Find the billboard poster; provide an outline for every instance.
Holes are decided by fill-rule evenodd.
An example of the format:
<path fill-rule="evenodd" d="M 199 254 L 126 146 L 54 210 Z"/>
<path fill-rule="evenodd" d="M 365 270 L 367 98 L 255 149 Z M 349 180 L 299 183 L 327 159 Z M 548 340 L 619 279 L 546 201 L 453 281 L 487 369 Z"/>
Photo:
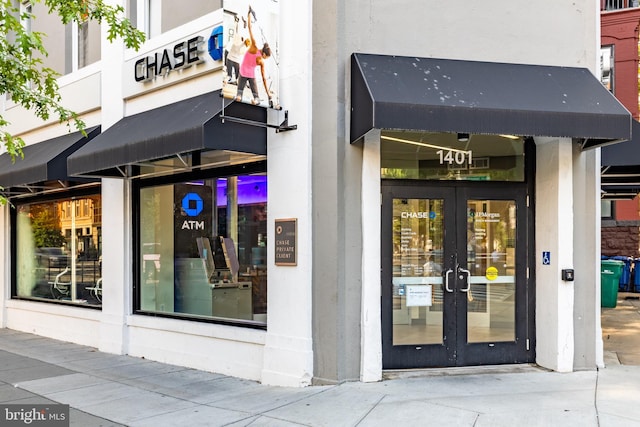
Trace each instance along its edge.
<path fill-rule="evenodd" d="M 223 96 L 236 101 L 281 110 L 279 96 L 279 5 L 277 0 L 224 0 L 223 45 Z"/>

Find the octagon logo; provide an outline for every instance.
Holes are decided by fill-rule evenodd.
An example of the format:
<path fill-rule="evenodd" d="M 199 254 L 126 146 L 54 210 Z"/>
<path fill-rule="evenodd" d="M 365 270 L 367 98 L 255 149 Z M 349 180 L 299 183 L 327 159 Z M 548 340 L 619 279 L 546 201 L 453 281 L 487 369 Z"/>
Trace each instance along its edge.
<path fill-rule="evenodd" d="M 194 216 L 198 216 L 202 211 L 204 207 L 204 203 L 202 199 L 198 194 L 194 193 L 187 193 L 182 200 L 182 208 L 185 213 L 189 216 L 193 217 Z"/>

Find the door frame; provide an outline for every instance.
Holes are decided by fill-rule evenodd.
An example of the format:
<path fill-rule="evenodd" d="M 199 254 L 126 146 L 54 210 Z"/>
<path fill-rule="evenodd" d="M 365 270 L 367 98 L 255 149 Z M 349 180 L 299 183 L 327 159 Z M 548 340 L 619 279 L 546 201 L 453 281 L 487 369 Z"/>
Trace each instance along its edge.
<path fill-rule="evenodd" d="M 446 366 L 463 366 L 533 362 L 535 358 L 535 281 L 533 275 L 534 267 L 534 232 L 533 223 L 534 213 L 530 201 L 531 188 L 525 183 L 501 182 L 386 180 L 385 180 L 381 180 L 382 202 L 381 223 L 381 289 L 382 355 L 383 369 L 401 369 Z M 518 209 L 516 269 L 518 276 L 515 283 L 525 283 L 516 288 L 518 303 L 516 314 L 516 341 L 512 343 L 466 343 L 466 303 L 461 303 L 459 290 L 456 282 L 453 295 L 445 293 L 443 309 L 443 326 L 449 335 L 443 339 L 443 344 L 393 346 L 392 268 L 393 256 L 391 245 L 393 198 L 424 198 L 445 200 L 444 228 L 454 230 L 457 223 L 461 227 L 456 236 L 445 232 L 444 242 L 445 252 L 443 259 L 445 271 L 448 267 L 451 248 L 466 247 L 466 231 L 467 199 L 515 200 L 519 207 L 523 205 L 525 213 Z M 466 264 L 466 250 L 461 261 Z"/>

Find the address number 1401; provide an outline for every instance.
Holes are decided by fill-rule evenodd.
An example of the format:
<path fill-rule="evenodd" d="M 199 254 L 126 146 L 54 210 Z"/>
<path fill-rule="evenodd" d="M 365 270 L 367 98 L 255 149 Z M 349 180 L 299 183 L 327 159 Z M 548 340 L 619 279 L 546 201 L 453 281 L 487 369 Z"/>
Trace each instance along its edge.
<path fill-rule="evenodd" d="M 436 152 L 439 156 L 440 165 L 446 163 L 450 165 L 456 164 L 457 165 L 472 164 L 472 150 L 467 151 L 459 150 L 455 150 L 439 150 Z"/>

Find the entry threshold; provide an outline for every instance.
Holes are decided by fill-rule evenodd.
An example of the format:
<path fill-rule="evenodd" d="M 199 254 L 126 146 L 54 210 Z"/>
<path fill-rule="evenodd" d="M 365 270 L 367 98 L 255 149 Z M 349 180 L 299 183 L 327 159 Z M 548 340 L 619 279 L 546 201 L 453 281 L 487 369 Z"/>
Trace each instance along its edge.
<path fill-rule="evenodd" d="M 485 374 L 512 373 L 539 372 L 550 372 L 550 370 L 541 367 L 535 364 L 509 364 L 505 365 L 490 365 L 476 366 L 458 367 L 436 368 L 414 369 L 383 370 L 383 380 L 400 379 L 441 376 L 470 375 Z"/>

